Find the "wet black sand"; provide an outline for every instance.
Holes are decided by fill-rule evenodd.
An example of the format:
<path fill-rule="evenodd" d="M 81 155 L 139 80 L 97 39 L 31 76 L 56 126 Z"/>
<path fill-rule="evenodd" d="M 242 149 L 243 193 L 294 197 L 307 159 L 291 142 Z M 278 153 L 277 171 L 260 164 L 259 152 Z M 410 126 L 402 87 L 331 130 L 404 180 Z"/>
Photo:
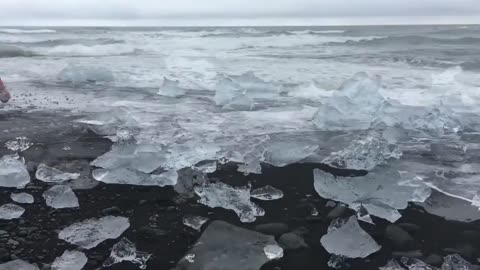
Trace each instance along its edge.
<path fill-rule="evenodd" d="M 88 162 L 109 149 L 111 143 L 80 127 L 67 124 L 73 119 L 65 119 L 65 123 L 56 125 L 64 132 L 54 132 L 44 129 L 33 136 L 22 134 L 38 140 L 39 144 L 22 153 L 26 160 L 33 180 L 24 191 L 35 196 L 35 204 L 21 206 L 27 210 L 21 218 L 11 221 L 0 221 L 0 262 L 5 262 L 18 258 L 43 266 L 52 262 L 66 250 L 75 250 L 75 247 L 57 238 L 58 231 L 71 224 L 85 219 L 110 215 L 118 215 L 130 218 L 131 227 L 123 235 L 136 244 L 138 249 L 153 254 L 146 269 L 172 269 L 202 234 L 182 224 L 182 217 L 189 214 L 205 216 L 213 220 L 223 220 L 235 225 L 254 230 L 257 225 L 275 222 L 286 223 L 291 231 L 301 228 L 306 232 L 303 236 L 309 247 L 296 250 L 288 250 L 281 260 L 271 262 L 263 266 L 261 270 L 274 269 L 328 269 L 327 262 L 330 256 L 321 245 L 319 240 L 326 232 L 332 218 L 326 217 L 333 208 L 326 206 L 327 201 L 319 197 L 313 187 L 313 168 L 319 168 L 343 175 L 363 173 L 334 170 L 319 164 L 295 164 L 282 168 L 264 166 L 262 175 L 245 176 L 237 171 L 235 164 L 227 164 L 208 177 L 212 180 L 219 180 L 234 185 L 245 185 L 250 181 L 254 189 L 269 184 L 284 191 L 284 198 L 274 201 L 256 201 L 266 212 L 265 217 L 258 217 L 255 223 L 241 223 L 233 211 L 218 208 L 212 209 L 196 203 L 196 197 L 179 203 L 173 187 L 143 187 L 119 185 L 106 185 L 102 183 L 90 190 L 74 190 L 80 202 L 80 209 L 55 210 L 46 206 L 41 194 L 50 186 L 33 178 L 35 167 L 40 163 L 68 168 L 73 172 L 81 170 L 83 175 L 89 173 Z M 374 218 L 376 226 L 360 222 L 361 226 L 382 246 L 381 250 L 365 259 L 350 261 L 351 269 L 377 269 L 394 256 L 408 253 L 423 258 L 433 254 L 443 256 L 457 252 L 473 263 L 480 255 L 480 222 L 465 223 L 449 221 L 426 213 L 419 206 L 411 206 L 402 213 L 403 217 L 395 224 L 405 229 L 413 240 L 401 245 L 393 243 L 384 233 L 389 222 Z M 105 241 L 93 249 L 84 251 L 89 259 L 86 269 L 98 269 L 110 253 L 110 249 L 119 239 Z M 0 188 L 0 204 L 11 202 L 10 195 L 16 189 Z M 138 269 L 134 264 L 122 263 L 108 269 Z M 9 124 L 11 117 L 2 116 L 1 125 Z M 338 216 L 349 217 L 354 213 L 346 210 Z M 311 216 L 312 208 L 318 209 L 318 216 Z M 0 155 L 8 153 L 7 149 L 1 148 Z M 62 150 L 64 146 L 71 147 L 69 151 Z M 1 145 L 5 144 L 2 137 Z"/>

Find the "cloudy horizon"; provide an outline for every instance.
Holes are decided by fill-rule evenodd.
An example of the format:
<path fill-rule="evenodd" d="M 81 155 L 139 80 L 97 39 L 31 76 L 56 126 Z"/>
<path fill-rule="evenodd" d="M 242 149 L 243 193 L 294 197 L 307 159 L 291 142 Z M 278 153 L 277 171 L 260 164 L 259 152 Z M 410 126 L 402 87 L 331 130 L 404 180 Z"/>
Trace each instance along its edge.
<path fill-rule="evenodd" d="M 264 0 L 260 3 L 247 3 L 241 0 L 206 0 L 201 3 L 193 0 L 164 0 L 160 3 L 153 0 L 139 0 L 135 1 L 121 0 L 104 0 L 100 2 L 92 0 L 65 0 L 54 5 L 48 0 L 2 0 L 2 5 L 0 9 L 0 25 L 39 26 L 68 25 L 110 25 L 114 26 L 167 25 L 319 25 L 391 24 L 480 24 L 480 2 L 476 0 L 424 0 L 415 2 L 395 0 L 362 0 L 356 1 L 342 0 Z"/>

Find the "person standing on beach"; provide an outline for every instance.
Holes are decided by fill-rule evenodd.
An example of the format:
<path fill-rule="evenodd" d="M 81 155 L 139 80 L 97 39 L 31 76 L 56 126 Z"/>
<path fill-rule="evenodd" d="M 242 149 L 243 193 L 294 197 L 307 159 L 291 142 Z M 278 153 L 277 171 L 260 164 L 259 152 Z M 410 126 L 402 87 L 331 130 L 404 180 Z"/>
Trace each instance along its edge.
<path fill-rule="evenodd" d="M 0 79 L 0 101 L 4 103 L 8 102 L 10 99 L 10 94 L 6 88 L 1 78 Z"/>

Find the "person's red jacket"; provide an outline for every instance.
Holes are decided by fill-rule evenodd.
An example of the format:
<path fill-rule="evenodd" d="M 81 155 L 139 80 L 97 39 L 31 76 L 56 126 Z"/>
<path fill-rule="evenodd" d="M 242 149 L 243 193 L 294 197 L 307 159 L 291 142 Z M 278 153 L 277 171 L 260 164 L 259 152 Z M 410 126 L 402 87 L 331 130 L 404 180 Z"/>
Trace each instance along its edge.
<path fill-rule="evenodd" d="M 3 82 L 0 77 L 0 101 L 4 103 L 8 102 L 10 98 L 10 94 L 6 88 Z"/>

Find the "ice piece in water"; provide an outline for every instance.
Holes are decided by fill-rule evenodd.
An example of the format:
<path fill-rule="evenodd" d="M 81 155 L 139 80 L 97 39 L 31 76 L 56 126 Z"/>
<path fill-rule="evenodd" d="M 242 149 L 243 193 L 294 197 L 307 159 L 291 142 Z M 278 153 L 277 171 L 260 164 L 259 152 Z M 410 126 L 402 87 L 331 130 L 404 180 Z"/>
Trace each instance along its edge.
<path fill-rule="evenodd" d="M 214 98 L 215 104 L 218 106 L 223 106 L 227 104 L 234 98 L 241 95 L 245 94 L 245 90 L 240 87 L 241 86 L 236 85 L 234 81 L 230 78 L 226 77 L 222 77 L 217 84 L 215 88 L 216 92 Z"/>
<path fill-rule="evenodd" d="M 18 152 L 22 152 L 30 148 L 33 144 L 28 138 L 24 137 L 17 137 L 13 140 L 8 141 L 5 143 L 5 147 L 10 150 L 13 151 Z"/>
<path fill-rule="evenodd" d="M 97 66 L 87 66 L 73 65 L 69 65 L 58 74 L 58 80 L 67 83 L 74 85 L 77 85 L 89 83 L 110 83 L 115 81 L 115 77 L 111 71 L 103 67 Z"/>
<path fill-rule="evenodd" d="M 58 209 L 67 208 L 72 208 L 79 207 L 78 199 L 75 194 L 69 186 L 63 185 L 57 185 L 44 192 L 43 196 L 46 201 L 47 206 Z"/>
<path fill-rule="evenodd" d="M 12 200 L 18 203 L 28 204 L 32 204 L 34 201 L 34 197 L 31 195 L 27 193 L 12 193 L 10 197 L 11 197 Z"/>
<path fill-rule="evenodd" d="M 269 260 L 279 259 L 283 257 L 284 256 L 284 252 L 282 248 L 280 246 L 276 245 L 268 245 L 264 247 L 264 252 L 266 256 Z"/>
<path fill-rule="evenodd" d="M 467 147 L 463 143 L 442 142 L 438 142 L 430 144 L 431 153 L 436 160 L 448 162 L 460 162 L 465 159 Z"/>
<path fill-rule="evenodd" d="M 391 158 L 399 159 L 401 157 L 402 153 L 397 146 L 393 144 L 389 144 L 386 140 L 382 138 L 382 135 L 376 132 L 370 132 L 366 138 L 354 141 L 346 148 L 340 151 L 332 153 L 329 157 L 325 158 L 322 163 L 328 164 L 334 167 L 345 169 L 367 170 L 371 170 L 380 164 L 384 163 Z"/>
<path fill-rule="evenodd" d="M 200 186 L 194 188 L 195 192 L 201 199 L 197 202 L 213 208 L 218 207 L 233 210 L 237 214 L 242 222 L 254 222 L 257 216 L 263 216 L 266 212 L 254 203 L 250 201 L 250 187 L 233 187 L 221 182 L 216 183 L 206 183 Z"/>
<path fill-rule="evenodd" d="M 186 94 L 186 90 L 182 88 L 178 85 L 181 83 L 177 80 L 170 80 L 164 77 L 163 84 L 160 88 L 157 94 L 163 96 L 176 98 L 177 97 L 182 96 Z"/>
<path fill-rule="evenodd" d="M 393 259 L 392 259 L 384 266 L 379 268 L 379 270 L 403 270 L 405 269 L 401 266 L 400 265 L 397 260 Z"/>
<path fill-rule="evenodd" d="M 25 166 L 21 161 L 16 159 L 9 156 L 5 156 L 0 159 L 0 187 L 9 187 L 22 188 L 26 186 L 30 181 L 30 176 Z"/>
<path fill-rule="evenodd" d="M 265 162 L 266 162 L 277 167 L 283 167 L 290 164 L 301 161 L 315 153 L 315 152 L 319 147 L 318 145 L 309 142 L 299 141 L 271 140 L 266 147 L 265 152 Z"/>
<path fill-rule="evenodd" d="M 437 268 L 429 265 L 418 259 L 414 258 L 412 258 L 402 257 L 401 260 L 400 260 L 403 265 L 407 267 L 408 270 L 438 270 Z"/>
<path fill-rule="evenodd" d="M 6 263 L 0 264 L 0 269 L 3 270 L 39 270 L 39 268 L 35 265 L 28 263 L 22 260 L 15 260 Z"/>
<path fill-rule="evenodd" d="M 198 216 L 187 216 L 183 218 L 183 224 L 196 230 L 199 231 L 204 223 L 206 223 L 209 219 L 204 217 Z"/>
<path fill-rule="evenodd" d="M 81 247 L 86 249 L 90 249 L 96 247 L 100 243 L 108 239 L 116 239 L 126 230 L 131 226 L 127 217 L 107 216 L 99 219 L 88 219 L 71 225 L 60 232 L 58 238 L 67 242 Z"/>
<path fill-rule="evenodd" d="M 137 144 L 133 141 L 123 141 L 114 144 L 110 151 L 101 156 L 97 157 L 91 164 L 93 166 L 109 169 L 125 168 L 134 169 L 146 173 L 150 173 L 162 166 L 166 159 L 161 147 L 157 145 L 149 144 Z"/>
<path fill-rule="evenodd" d="M 109 170 L 107 169 L 100 169 L 94 170 L 92 174 L 94 179 L 108 184 L 125 184 L 129 185 L 152 186 L 158 186 L 163 187 L 169 185 L 176 185 L 178 176 L 178 173 L 174 170 L 167 171 L 160 174 L 149 174 L 138 171 L 132 169 L 122 168 Z"/>
<path fill-rule="evenodd" d="M 196 170 L 206 173 L 212 173 L 216 171 L 217 169 L 217 162 L 215 161 L 211 161 L 213 162 L 204 163 L 200 165 L 196 164 L 198 165 L 193 166 L 193 169 Z"/>
<path fill-rule="evenodd" d="M 244 94 L 242 94 L 232 98 L 229 102 L 222 107 L 222 108 L 226 110 L 241 111 L 249 111 L 253 109 L 254 107 L 254 102 L 251 98 Z"/>
<path fill-rule="evenodd" d="M 273 187 L 269 185 L 268 185 L 261 188 L 257 188 L 257 189 L 251 191 L 251 197 L 261 200 L 265 200 L 267 201 L 271 200 L 275 200 L 283 198 L 283 192 L 280 190 Z"/>
<path fill-rule="evenodd" d="M 56 183 L 62 182 L 70 180 L 77 179 L 81 175 L 77 173 L 68 173 L 64 172 L 52 167 L 50 167 L 44 164 L 40 164 L 37 169 L 35 176 L 37 179 L 45 182 Z"/>
<path fill-rule="evenodd" d="M 195 254 L 187 254 L 184 258 L 190 263 L 194 263 L 195 259 Z"/>
<path fill-rule="evenodd" d="M 238 270 L 240 264 L 242 270 L 258 270 L 264 264 L 270 260 L 267 256 L 265 249 L 268 251 L 268 256 L 277 258 L 281 254 L 280 249 L 272 247 L 266 248 L 268 246 L 278 246 L 273 236 L 266 235 L 235 226 L 222 221 L 214 221 L 205 229 L 200 238 L 190 251 L 186 252 L 190 257 L 190 261 L 185 257 L 177 263 L 176 270 L 222 269 L 223 270 Z"/>
<path fill-rule="evenodd" d="M 380 250 L 381 248 L 370 235 L 367 234 L 359 225 L 355 216 L 352 216 L 343 226 L 329 232 L 321 238 L 321 244 L 330 254 L 341 255 L 350 258 L 364 258 Z"/>
<path fill-rule="evenodd" d="M 146 263 L 152 255 L 144 252 L 138 251 L 133 243 L 126 238 L 124 236 L 118 243 L 114 245 L 111 251 L 110 257 L 103 263 L 103 267 L 108 267 L 117 263 L 127 261 L 137 265 L 141 269 L 146 269 L 147 267 Z"/>
<path fill-rule="evenodd" d="M 88 261 L 88 259 L 84 253 L 79 251 L 68 251 L 68 250 L 63 253 L 61 257 L 57 257 L 54 261 L 51 266 L 51 270 L 80 270 L 85 266 Z"/>
<path fill-rule="evenodd" d="M 404 209 L 408 206 L 408 202 L 423 202 L 430 196 L 431 190 L 420 181 L 415 185 L 399 185 L 402 180 L 401 176 L 397 170 L 386 167 L 378 167 L 363 177 L 336 177 L 333 175 L 317 169 L 314 170 L 314 188 L 321 197 L 341 202 L 347 204 L 351 208 L 355 210 L 359 210 L 361 205 L 368 213 L 388 220 L 393 223 L 401 217 L 396 209 Z"/>
<path fill-rule="evenodd" d="M 349 266 L 347 262 L 348 257 L 347 259 L 345 256 L 336 255 L 332 255 L 327 263 L 327 264 L 330 268 L 337 269 L 345 269 L 349 268 Z"/>
<path fill-rule="evenodd" d="M 329 98 L 320 106 L 312 121 L 317 128 L 324 130 L 346 130 L 367 129 L 376 118 L 385 101 L 384 97 L 380 94 L 381 82 L 381 78 L 378 76 L 371 77 L 362 72 L 355 75 L 352 79 L 348 80 Z"/>
<path fill-rule="evenodd" d="M 470 263 L 457 254 L 452 254 L 454 255 L 449 255 L 444 257 L 444 260 L 442 265 L 441 270 L 479 270 L 480 266 L 476 265 L 474 265 Z"/>

